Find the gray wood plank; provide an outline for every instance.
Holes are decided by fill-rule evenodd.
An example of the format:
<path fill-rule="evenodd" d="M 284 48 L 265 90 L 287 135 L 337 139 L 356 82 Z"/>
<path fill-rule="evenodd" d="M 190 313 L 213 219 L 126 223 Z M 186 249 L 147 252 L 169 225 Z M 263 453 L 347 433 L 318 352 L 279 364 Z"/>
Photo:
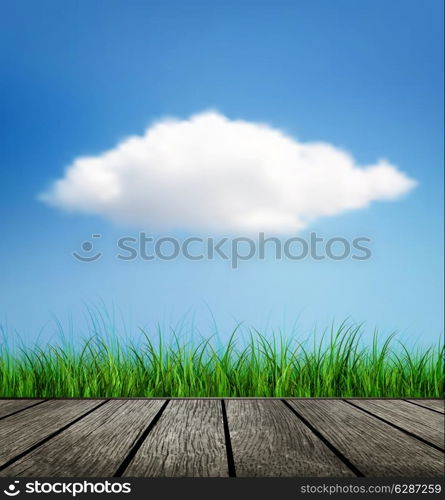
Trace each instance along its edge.
<path fill-rule="evenodd" d="M 237 476 L 242 477 L 259 477 L 270 476 L 274 477 L 343 476 L 354 476 L 351 470 L 287 407 L 280 400 L 273 400 L 237 401 L 231 400 L 226 402 L 228 422 Z"/>
<path fill-rule="evenodd" d="M 4 464 L 21 453 L 89 410 L 93 409 L 101 403 L 101 401 L 95 400 L 51 400 L 30 408 L 25 411 L 9 417 L 0 421 L 0 467 Z"/>
<path fill-rule="evenodd" d="M 427 409 L 402 400 L 377 400 L 351 400 L 351 403 L 364 409 L 430 442 L 444 450 L 444 434 L 445 416 Z"/>
<path fill-rule="evenodd" d="M 444 454 L 429 446 L 354 407 L 343 401 L 335 400 L 289 400 L 290 404 L 365 475 L 370 477 L 391 476 L 442 477 L 444 464 Z"/>
<path fill-rule="evenodd" d="M 222 413 L 221 402 L 213 400 L 175 400 L 169 402 L 160 419 L 147 437 L 124 473 L 128 477 L 221 477 L 228 476 L 228 469 Z"/>
<path fill-rule="evenodd" d="M 424 407 L 430 409 L 431 409 L 445 413 L 445 400 L 429 399 L 409 399 L 408 401 Z"/>
<path fill-rule="evenodd" d="M 44 400 L 24 399 L 16 400 L 12 399 L 10 400 L 0 400 L 0 419 L 13 413 L 34 405 Z"/>
<path fill-rule="evenodd" d="M 10 466 L 1 472 L 0 476 L 17 477 L 21 476 L 30 477 L 42 476 L 49 477 L 111 477 L 116 471 L 128 454 L 134 443 L 138 439 L 161 408 L 164 402 L 160 400 L 135 400 L 131 401 L 113 400 L 102 406 L 73 425 L 60 434 Z"/>

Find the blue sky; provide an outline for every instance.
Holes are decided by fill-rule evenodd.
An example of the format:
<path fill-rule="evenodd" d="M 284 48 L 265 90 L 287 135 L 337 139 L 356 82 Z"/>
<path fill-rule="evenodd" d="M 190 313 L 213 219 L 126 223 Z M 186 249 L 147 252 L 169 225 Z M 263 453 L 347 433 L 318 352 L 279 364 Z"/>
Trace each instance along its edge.
<path fill-rule="evenodd" d="M 0 317 L 27 338 L 33 339 L 54 313 L 64 321 L 70 315 L 80 317 L 84 302 L 115 304 L 131 326 L 174 320 L 193 310 L 206 329 L 209 306 L 223 331 L 240 319 L 260 327 L 289 325 L 298 317 L 301 331 L 348 317 L 386 332 L 398 329 L 406 340 L 434 342 L 443 330 L 443 93 L 443 1 L 345 1 L 142 1 L 91 2 L 21 1 L 3 3 L 0 19 L 0 166 L 1 170 Z M 183 119 L 212 107 L 230 118 L 267 123 L 302 141 L 324 141 L 351 152 L 359 165 L 373 164 L 382 156 L 419 183 L 412 192 L 393 202 L 374 202 L 367 208 L 318 219 L 308 229 L 326 237 L 366 235 L 372 239 L 373 258 L 366 262 L 302 262 L 250 261 L 232 271 L 225 262 L 117 262 L 108 251 L 117 236 L 133 232 L 98 216 L 66 214 L 39 201 L 38 197 L 78 156 L 95 155 L 112 148 L 127 136 L 141 133 L 157 119 L 171 115 Z M 75 261 L 70 254 L 95 232 L 104 235 L 98 245 L 106 256 L 90 266 Z"/>

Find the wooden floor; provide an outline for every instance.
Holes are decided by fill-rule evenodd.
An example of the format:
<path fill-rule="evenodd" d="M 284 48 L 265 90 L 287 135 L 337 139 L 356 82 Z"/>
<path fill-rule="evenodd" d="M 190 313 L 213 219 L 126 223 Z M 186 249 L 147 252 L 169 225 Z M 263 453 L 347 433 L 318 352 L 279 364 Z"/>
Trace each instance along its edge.
<path fill-rule="evenodd" d="M 444 400 L 332 399 L 231 399 L 222 401 L 217 399 L 179 400 L 139 399 L 85 400 L 0 400 L 0 476 L 81 477 L 172 477 L 327 476 L 340 477 L 369 476 L 443 476 L 444 460 Z"/>

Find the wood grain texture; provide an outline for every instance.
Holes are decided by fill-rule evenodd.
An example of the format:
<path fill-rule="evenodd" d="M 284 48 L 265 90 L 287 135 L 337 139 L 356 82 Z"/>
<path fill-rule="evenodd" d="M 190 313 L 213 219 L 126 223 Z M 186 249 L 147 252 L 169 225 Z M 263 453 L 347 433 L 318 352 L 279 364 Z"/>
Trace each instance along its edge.
<path fill-rule="evenodd" d="M 435 410 L 440 412 L 445 413 L 445 400 L 429 399 L 431 400 L 423 399 L 414 399 L 410 400 L 407 400 L 418 405 L 422 406 L 426 408 Z"/>
<path fill-rule="evenodd" d="M 0 418 L 3 418 L 15 412 L 20 411 L 28 407 L 30 407 L 44 400 L 24 399 L 19 400 L 0 400 Z"/>
<path fill-rule="evenodd" d="M 280 400 L 244 401 L 237 401 L 231 400 L 226 402 L 227 414 L 237 477 L 297 477 L 320 476 L 354 476 L 350 469 L 288 408 Z"/>
<path fill-rule="evenodd" d="M 73 425 L 63 432 L 1 472 L 0 476 L 17 477 L 21 476 L 30 477 L 40 476 L 51 477 L 109 477 L 113 475 L 127 455 L 133 445 L 162 407 L 163 401 L 138 400 L 132 401 L 113 400 L 107 403 Z"/>
<path fill-rule="evenodd" d="M 0 415 L 8 415 L 0 421 L 0 476 L 110 477 L 118 470 L 128 477 L 228 477 L 228 464 L 221 400 L 171 400 L 158 420 L 164 400 L 158 399 L 98 400 L 81 400 L 50 400 L 31 407 L 38 400 L 0 400 Z M 353 476 L 352 470 L 338 457 L 350 462 L 350 467 L 367 476 L 426 476 L 443 477 L 444 454 L 431 446 L 380 420 L 381 418 L 439 447 L 443 447 L 443 400 L 413 400 L 416 404 L 401 400 L 358 399 L 349 400 L 361 410 L 342 400 L 330 399 L 321 400 L 301 399 L 287 400 L 298 415 L 307 421 L 307 425 L 279 400 L 239 400 L 226 400 L 226 410 L 236 471 L 239 477 L 259 476 Z M 311 430 L 311 426 L 321 435 L 322 440 Z M 334 447 L 334 452 L 326 445 L 326 441 Z"/>
<path fill-rule="evenodd" d="M 51 400 L 30 408 L 25 411 L 9 417 L 0 421 L 0 466 L 28 449 L 38 442 L 86 412 L 98 406 L 101 402 L 96 400 Z"/>
<path fill-rule="evenodd" d="M 222 413 L 221 402 L 213 400 L 176 400 L 170 401 L 158 422 L 147 437 L 131 462 L 123 475 L 127 477 L 221 477 L 228 476 L 228 467 Z"/>
<path fill-rule="evenodd" d="M 409 402 L 397 400 L 351 400 L 351 403 L 372 413 L 434 444 L 444 450 L 444 434 L 445 416 L 422 407 L 410 404 Z"/>
<path fill-rule="evenodd" d="M 335 400 L 289 400 L 290 404 L 306 419 L 366 476 L 376 477 L 383 476 L 420 476 L 431 477 L 443 476 L 444 458 L 443 453 L 388 425 L 354 407 L 343 401 Z"/>

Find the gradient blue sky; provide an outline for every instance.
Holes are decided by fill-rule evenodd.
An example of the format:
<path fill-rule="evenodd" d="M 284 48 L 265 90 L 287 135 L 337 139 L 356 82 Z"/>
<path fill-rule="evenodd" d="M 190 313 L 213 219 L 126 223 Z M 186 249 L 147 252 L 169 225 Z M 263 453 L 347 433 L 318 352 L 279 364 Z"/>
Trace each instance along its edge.
<path fill-rule="evenodd" d="M 409 0 L 181 1 L 42 1 L 2 1 L 0 17 L 0 199 L 1 221 L 0 260 L 0 318 L 32 340 L 54 313 L 64 321 L 71 313 L 76 321 L 86 302 L 114 303 L 131 326 L 178 318 L 192 309 L 200 322 L 208 322 L 207 303 L 223 330 L 242 319 L 259 327 L 291 324 L 298 316 L 301 331 L 347 317 L 387 332 L 398 329 L 406 340 L 435 342 L 443 330 L 443 62 L 443 0 L 413 1 Z M 375 202 L 369 208 L 318 221 L 309 228 L 321 235 L 353 237 L 364 234 L 372 238 L 373 259 L 368 262 L 244 262 L 235 272 L 224 262 L 116 262 L 106 251 L 122 229 L 96 217 L 64 214 L 39 202 L 36 198 L 77 156 L 100 153 L 128 135 L 142 133 L 151 122 L 168 114 L 182 118 L 213 107 L 231 118 L 267 122 L 304 141 L 326 141 L 352 152 L 360 164 L 373 163 L 383 156 L 420 183 L 415 190 L 396 202 Z M 91 266 L 74 261 L 70 253 L 94 232 L 105 235 L 99 245 L 106 256 Z"/>

